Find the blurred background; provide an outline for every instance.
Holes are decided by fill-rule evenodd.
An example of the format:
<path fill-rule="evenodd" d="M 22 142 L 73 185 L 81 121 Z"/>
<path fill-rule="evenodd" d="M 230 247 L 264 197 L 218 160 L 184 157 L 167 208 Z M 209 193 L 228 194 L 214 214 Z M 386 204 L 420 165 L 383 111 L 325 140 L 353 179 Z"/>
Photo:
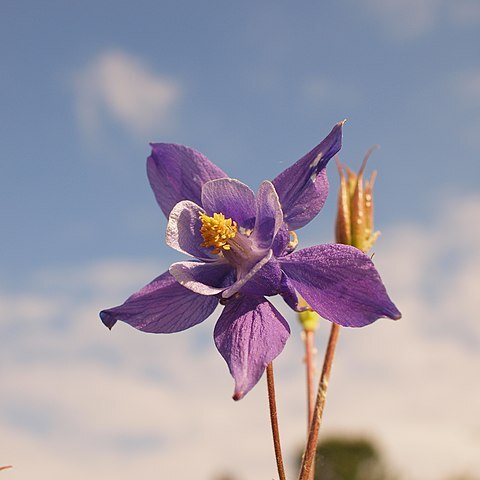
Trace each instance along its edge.
<path fill-rule="evenodd" d="M 98 319 L 98 310 L 117 305 L 180 257 L 164 245 L 165 220 L 150 190 L 144 169 L 150 141 L 176 142 L 197 148 L 228 173 L 256 188 L 263 179 L 271 179 L 322 140 L 337 121 L 347 118 L 341 160 L 356 170 L 370 145 L 380 144 L 368 167 L 379 171 L 376 187 L 376 227 L 383 232 L 375 247 L 375 262 L 404 319 L 397 322 L 381 320 L 361 330 L 342 329 L 330 385 L 321 440 L 341 438 L 340 448 L 358 448 L 372 461 L 380 457 L 385 479 L 437 480 L 472 479 L 480 472 L 480 248 L 480 2 L 476 0 L 340 0 L 333 2 L 149 0 L 121 1 L 2 0 L 0 22 L 0 224 L 0 465 L 15 465 L 0 473 L 4 479 L 229 479 L 239 480 L 276 478 L 264 379 L 242 402 L 232 402 L 233 382 L 211 339 L 216 314 L 190 331 L 166 336 L 143 334 L 123 324 L 109 332 Z M 281 433 L 288 471 L 294 479 L 306 428 L 302 341 L 295 317 L 280 305 L 292 326 L 292 335 L 283 354 L 275 361 Z M 300 245 L 332 242 L 338 178 L 333 162 L 328 168 L 332 192 L 321 215 L 299 234 Z M 319 365 L 329 326 L 325 320 L 318 331 Z"/>

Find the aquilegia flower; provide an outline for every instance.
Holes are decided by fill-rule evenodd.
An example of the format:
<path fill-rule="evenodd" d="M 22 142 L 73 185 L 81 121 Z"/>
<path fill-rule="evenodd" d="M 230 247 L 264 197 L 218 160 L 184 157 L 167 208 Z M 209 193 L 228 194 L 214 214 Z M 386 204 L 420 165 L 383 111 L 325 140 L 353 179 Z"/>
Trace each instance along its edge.
<path fill-rule="evenodd" d="M 319 245 L 296 251 L 296 230 L 311 221 L 323 206 L 329 189 L 325 169 L 328 162 L 341 148 L 342 121 L 320 144 L 272 181 L 263 181 L 256 195 L 245 184 L 229 177 L 200 153 L 188 147 L 170 144 L 152 144 L 152 155 L 147 159 L 147 173 L 157 201 L 168 220 L 166 239 L 168 245 L 194 259 L 175 263 L 164 273 L 126 300 L 125 304 L 100 312 L 100 318 L 109 329 L 119 320 L 148 333 L 170 333 L 185 330 L 205 320 L 219 303 L 225 306 L 214 328 L 215 344 L 227 363 L 235 382 L 234 399 L 240 399 L 258 382 L 268 364 L 281 353 L 290 333 L 286 320 L 265 297 L 280 294 L 291 308 L 298 310 L 297 291 L 322 317 L 341 325 L 357 327 L 369 324 L 381 317 L 400 318 L 400 313 L 389 298 L 378 274 L 369 257 L 357 249 L 347 245 Z"/>

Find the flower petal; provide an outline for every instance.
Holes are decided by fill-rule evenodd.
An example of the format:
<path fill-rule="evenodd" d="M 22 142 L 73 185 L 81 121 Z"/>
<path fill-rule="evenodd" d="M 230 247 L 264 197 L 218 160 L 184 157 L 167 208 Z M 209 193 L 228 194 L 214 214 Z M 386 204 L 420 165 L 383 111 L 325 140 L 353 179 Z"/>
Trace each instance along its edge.
<path fill-rule="evenodd" d="M 269 262 L 272 257 L 272 250 L 269 250 L 266 255 L 257 262 L 247 273 L 240 276 L 235 283 L 234 283 L 222 292 L 222 298 L 228 298 L 232 296 L 238 292 Z"/>
<path fill-rule="evenodd" d="M 273 181 L 283 209 L 284 219 L 291 230 L 299 229 L 311 221 L 323 207 L 328 193 L 328 181 L 326 175 L 325 168 L 329 160 L 340 150 L 342 141 L 342 126 L 344 122 L 338 122 L 327 137 L 317 146 L 294 164 L 278 175 Z"/>
<path fill-rule="evenodd" d="M 290 232 L 287 225 L 284 222 L 282 226 L 279 230 L 274 240 L 272 247 L 273 252 L 276 257 L 284 256 L 292 251 L 292 248 L 290 248 Z"/>
<path fill-rule="evenodd" d="M 213 213 L 223 213 L 226 218 L 231 218 L 237 222 L 238 226 L 248 229 L 253 228 L 255 217 L 255 197 L 253 191 L 246 185 L 236 179 L 228 178 L 221 178 L 223 179 L 213 180 L 207 183 L 203 186 L 201 198 L 202 205 L 205 209 L 207 215 L 213 215 Z"/>
<path fill-rule="evenodd" d="M 290 282 L 305 299 L 312 308 L 325 318 L 333 322 L 344 326 L 359 327 L 369 324 L 381 317 L 387 317 L 393 319 L 398 319 L 402 316 L 389 297 L 378 273 L 369 257 L 359 250 L 351 246 L 335 244 L 336 245 L 322 245 L 305 248 L 286 257 L 279 259 L 283 270 L 289 278 Z"/>
<path fill-rule="evenodd" d="M 233 283 L 234 279 L 234 273 L 232 268 L 229 263 L 224 260 L 218 260 L 218 261 L 207 263 L 191 261 L 178 262 L 171 265 L 169 271 L 180 284 L 192 291 L 202 295 L 216 295 L 221 292 L 227 287 Z"/>
<path fill-rule="evenodd" d="M 256 200 L 256 212 L 255 225 L 251 237 L 256 246 L 262 249 L 269 249 L 272 245 L 274 239 L 276 235 L 283 223 L 283 214 L 278 195 L 273 185 L 270 181 L 264 181 L 261 185 L 257 193 Z"/>
<path fill-rule="evenodd" d="M 227 303 L 215 327 L 214 334 L 215 343 L 220 353 L 224 358 L 235 381 L 234 399 L 239 400 L 248 393 L 259 380 L 268 364 L 280 354 L 290 334 L 290 329 L 287 322 L 275 308 L 264 297 L 255 297 L 243 296 Z"/>
<path fill-rule="evenodd" d="M 280 293 L 283 291 L 282 278 L 284 275 L 277 259 L 272 255 L 268 262 L 260 267 L 253 276 L 249 277 L 248 281 L 244 282 L 240 290 L 240 293 L 248 295 L 261 296 L 272 296 Z M 233 289 L 237 286 L 235 284 L 229 288 Z"/>
<path fill-rule="evenodd" d="M 214 310 L 219 301 L 215 297 L 199 295 L 180 285 L 169 273 L 165 272 L 126 300 L 124 304 L 99 312 L 102 321 L 110 330 L 117 321 L 122 321 L 142 331 L 153 333 L 170 333 L 182 331 L 204 321 Z"/>
<path fill-rule="evenodd" d="M 200 152 L 188 147 L 174 144 L 157 143 L 151 144 L 152 152 L 147 161 L 147 174 L 157 202 L 167 218 L 174 205 L 183 200 L 190 200 L 201 205 L 201 189 L 205 183 L 213 179 L 228 177 L 225 173 Z"/>
<path fill-rule="evenodd" d="M 200 213 L 204 213 L 204 210 L 194 203 L 188 200 L 180 201 L 171 211 L 168 220 L 166 232 L 166 244 L 178 251 L 204 260 L 218 258 L 211 254 L 209 250 L 201 246 L 204 240 L 200 232 L 202 223 L 199 217 Z"/>

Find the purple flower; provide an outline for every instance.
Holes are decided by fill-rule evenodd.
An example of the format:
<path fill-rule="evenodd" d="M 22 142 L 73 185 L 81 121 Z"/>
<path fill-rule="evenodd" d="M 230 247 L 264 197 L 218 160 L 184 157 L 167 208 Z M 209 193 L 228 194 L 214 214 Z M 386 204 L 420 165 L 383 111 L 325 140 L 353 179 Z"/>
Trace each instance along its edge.
<path fill-rule="evenodd" d="M 297 292 L 324 318 L 344 326 L 360 327 L 371 323 L 381 317 L 400 318 L 400 313 L 389 298 L 378 274 L 369 257 L 354 247 L 343 245 L 319 245 L 296 251 L 296 236 L 293 231 L 305 225 L 315 217 L 324 204 L 329 189 L 325 169 L 328 162 L 341 148 L 342 123 L 340 121 L 320 144 L 273 180 L 263 182 L 256 194 L 246 185 L 229 177 L 200 153 L 187 147 L 169 144 L 152 144 L 152 155 L 147 160 L 148 177 L 158 203 L 168 219 L 166 241 L 168 245 L 193 259 L 172 264 L 169 270 L 127 299 L 124 304 L 101 312 L 100 317 L 109 329 L 119 320 L 145 332 L 170 333 L 185 330 L 205 320 L 219 303 L 225 306 L 214 329 L 215 344 L 227 363 L 235 382 L 234 399 L 239 400 L 257 383 L 268 364 L 281 353 L 290 333 L 286 320 L 265 297 L 280 294 L 291 308 L 298 310 Z"/>

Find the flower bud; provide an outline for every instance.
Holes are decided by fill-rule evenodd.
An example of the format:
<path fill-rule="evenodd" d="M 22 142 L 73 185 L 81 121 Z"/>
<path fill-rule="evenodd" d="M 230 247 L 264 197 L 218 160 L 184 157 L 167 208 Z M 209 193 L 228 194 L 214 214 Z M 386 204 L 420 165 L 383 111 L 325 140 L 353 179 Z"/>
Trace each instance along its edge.
<path fill-rule="evenodd" d="M 376 176 L 376 171 L 372 172 L 371 176 L 369 180 L 364 180 L 364 171 L 368 160 L 371 154 L 378 146 L 374 146 L 369 149 L 366 154 L 358 174 L 356 174 L 346 166 L 340 164 L 337 158 L 336 160 L 340 176 L 340 186 L 338 198 L 337 215 L 335 229 L 336 242 L 354 246 L 366 253 L 372 247 L 381 232 L 374 232 L 373 213 L 373 187 Z"/>
<path fill-rule="evenodd" d="M 298 306 L 302 311 L 297 312 L 298 319 L 304 331 L 314 331 L 317 329 L 320 317 L 319 314 L 312 310 L 305 300 L 300 296 Z"/>

